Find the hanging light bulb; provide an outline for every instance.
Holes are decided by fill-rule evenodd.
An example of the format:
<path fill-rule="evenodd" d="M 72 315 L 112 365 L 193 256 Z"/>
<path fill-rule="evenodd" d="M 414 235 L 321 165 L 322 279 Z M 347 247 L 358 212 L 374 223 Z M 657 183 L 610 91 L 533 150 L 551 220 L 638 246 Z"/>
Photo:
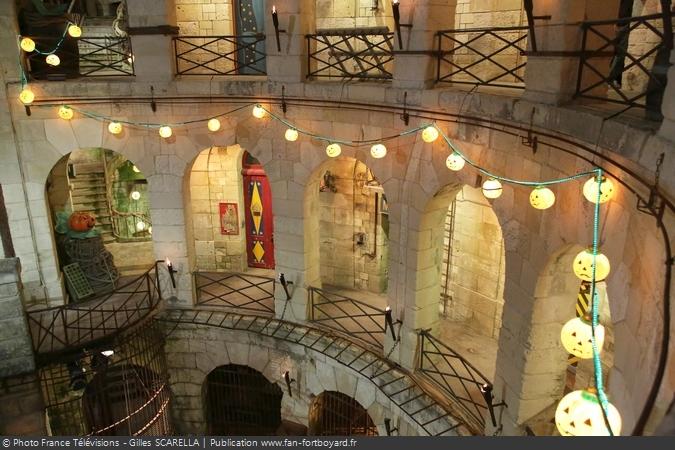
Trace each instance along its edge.
<path fill-rule="evenodd" d="M 218 131 L 220 129 L 221 125 L 220 121 L 216 118 L 211 118 L 207 123 L 207 127 L 209 131 L 214 132 Z"/>
<path fill-rule="evenodd" d="M 29 53 L 33 51 L 34 51 L 36 46 L 35 41 L 28 37 L 25 37 L 21 39 L 20 44 L 21 49 Z"/>
<path fill-rule="evenodd" d="M 52 66 L 58 66 L 60 63 L 60 58 L 55 54 L 51 54 L 47 55 L 45 60 L 47 64 L 48 64 Z"/>
<path fill-rule="evenodd" d="M 72 109 L 69 107 L 64 105 L 59 108 L 58 113 L 59 117 L 65 120 L 69 120 L 72 119 L 74 114 Z"/>
<path fill-rule="evenodd" d="M 593 274 L 593 251 L 589 248 L 577 254 L 573 262 L 573 270 L 576 276 L 583 281 L 591 282 Z M 609 260 L 603 253 L 597 253 L 595 257 L 596 266 L 595 271 L 595 277 L 596 281 L 603 281 L 609 274 L 611 269 Z"/>
<path fill-rule="evenodd" d="M 534 189 L 531 193 L 529 199 L 531 204 L 534 208 L 542 210 L 550 208 L 554 204 L 555 200 L 555 195 L 553 191 L 549 188 L 540 186 Z"/>
<path fill-rule="evenodd" d="M 465 161 L 463 157 L 454 151 L 453 153 L 448 156 L 446 160 L 446 165 L 450 170 L 457 171 L 461 170 L 465 166 Z"/>
<path fill-rule="evenodd" d="M 484 196 L 489 199 L 495 199 L 501 196 L 502 192 L 502 185 L 500 181 L 494 178 L 490 178 L 483 183 L 482 187 L 482 191 Z"/>
<path fill-rule="evenodd" d="M 555 422 L 558 430 L 562 436 L 609 436 L 609 431 L 605 423 L 601 406 L 594 387 L 587 390 L 580 390 L 571 392 L 562 398 L 555 412 Z M 607 404 L 607 420 L 614 436 L 619 436 L 622 424 L 620 413 L 612 404 Z"/>
<path fill-rule="evenodd" d="M 75 24 L 70 24 L 68 28 L 68 33 L 71 37 L 75 38 L 79 38 L 81 36 L 82 32 L 81 28 Z"/>
<path fill-rule="evenodd" d="M 293 142 L 297 140 L 299 135 L 297 130 L 293 128 L 288 128 L 285 132 L 285 139 L 290 142 Z"/>
<path fill-rule="evenodd" d="M 563 346 L 567 352 L 582 359 L 589 359 L 593 357 L 591 316 L 582 317 L 576 317 L 570 320 L 562 327 L 561 334 L 561 341 Z M 605 333 L 604 327 L 599 323 L 595 328 L 595 340 L 598 351 L 601 351 L 604 343 Z"/>
<path fill-rule="evenodd" d="M 108 131 L 112 134 L 116 135 L 121 133 L 122 131 L 122 124 L 118 122 L 110 122 L 108 126 Z"/>
<path fill-rule="evenodd" d="M 266 112 L 261 105 L 255 105 L 252 111 L 253 116 L 260 119 L 261 118 L 265 117 L 266 113 Z"/>
<path fill-rule="evenodd" d="M 172 130 L 170 126 L 161 126 L 159 129 L 159 134 L 161 137 L 166 139 L 171 137 L 172 135 Z"/>
<path fill-rule="evenodd" d="M 598 199 L 598 188 L 597 177 L 593 177 L 586 182 L 583 187 L 583 194 L 586 199 L 592 203 L 596 203 Z M 611 180 L 603 176 L 600 183 L 600 199 L 599 203 L 604 203 L 612 198 L 614 191 L 614 185 Z"/>
<path fill-rule="evenodd" d="M 372 146 L 370 152 L 372 157 L 378 159 L 383 158 L 387 153 L 387 149 L 385 145 L 380 143 Z"/>
<path fill-rule="evenodd" d="M 139 191 L 135 191 L 131 192 L 130 196 L 133 200 L 138 201 L 141 197 L 141 195 Z"/>
<path fill-rule="evenodd" d="M 341 148 L 339 144 L 335 143 L 330 143 L 326 148 L 326 153 L 329 157 L 333 158 L 339 156 L 341 153 Z"/>
<path fill-rule="evenodd" d="M 33 102 L 35 97 L 34 93 L 29 89 L 31 88 L 26 87 L 20 92 L 19 97 L 20 101 L 25 105 L 29 105 Z"/>
<path fill-rule="evenodd" d="M 425 128 L 422 133 L 422 139 L 427 143 L 431 143 L 435 141 L 438 137 L 439 133 L 435 126 L 432 125 Z"/>
<path fill-rule="evenodd" d="M 139 221 L 136 225 L 136 230 L 140 232 L 146 229 L 146 223 L 142 221 Z"/>

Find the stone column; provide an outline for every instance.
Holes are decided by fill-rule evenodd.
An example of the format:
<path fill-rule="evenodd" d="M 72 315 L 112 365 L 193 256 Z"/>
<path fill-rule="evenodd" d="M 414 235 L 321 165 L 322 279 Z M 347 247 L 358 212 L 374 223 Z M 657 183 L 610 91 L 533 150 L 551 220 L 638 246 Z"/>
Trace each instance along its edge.
<path fill-rule="evenodd" d="M 162 34 L 148 34 L 149 30 L 138 30 L 139 34 L 131 33 L 131 38 L 134 60 L 134 72 L 138 81 L 169 81 L 173 79 L 175 71 L 174 64 L 174 51 L 171 36 Z M 145 28 L 172 25 L 176 24 L 175 11 L 175 5 L 173 0 L 134 0 L 127 3 L 130 28 Z"/>
<path fill-rule="evenodd" d="M 313 33 L 315 29 L 315 0 L 267 0 L 265 20 L 267 74 L 270 81 L 285 82 L 303 82 L 307 73 L 307 44 L 305 35 Z M 271 11 L 274 5 L 278 13 L 279 29 L 286 30 L 279 34 L 281 52 L 277 48 L 277 44 Z"/>
<path fill-rule="evenodd" d="M 595 20 L 617 18 L 618 0 L 612 0 L 600 2 L 587 0 L 563 0 L 554 2 L 535 2 L 534 15 L 539 16 L 551 15 L 551 20 L 536 20 L 535 29 L 538 54 L 528 55 L 525 77 L 526 86 L 523 98 L 541 103 L 560 104 L 571 100 L 576 90 L 579 64 L 579 55 L 574 53 L 581 50 L 582 32 L 579 22 L 587 20 Z M 593 84 L 599 80 L 597 76 L 587 69 L 583 73 L 583 85 Z M 587 48 L 598 48 L 600 39 L 589 33 L 587 40 Z M 605 68 L 608 74 L 610 57 L 603 61 L 598 60 L 593 64 L 598 68 Z M 592 91 L 593 95 L 605 95 L 607 86 L 603 83 Z M 606 32 L 608 36 L 612 36 L 613 30 L 610 24 Z M 611 47 L 606 51 L 612 51 Z"/>
<path fill-rule="evenodd" d="M 394 87 L 420 89 L 433 87 L 436 77 L 436 56 L 429 54 L 416 54 L 411 52 L 420 51 L 428 51 L 437 48 L 435 35 L 438 30 L 453 28 L 455 16 L 456 0 L 400 0 L 400 22 L 404 24 L 412 24 L 412 27 L 401 27 L 401 36 L 403 43 L 403 49 L 399 48 L 398 35 L 394 39 L 394 50 L 404 52 L 395 55 L 394 66 Z"/>

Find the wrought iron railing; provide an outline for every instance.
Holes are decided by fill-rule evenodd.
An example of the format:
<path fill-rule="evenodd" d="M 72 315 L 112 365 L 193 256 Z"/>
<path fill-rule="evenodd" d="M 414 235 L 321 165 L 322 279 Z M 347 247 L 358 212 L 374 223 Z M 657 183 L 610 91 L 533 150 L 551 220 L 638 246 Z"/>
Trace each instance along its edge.
<path fill-rule="evenodd" d="M 339 294 L 312 287 L 308 289 L 310 304 L 310 320 L 316 324 L 325 327 L 344 333 L 378 349 L 382 349 L 386 330 L 385 319 L 386 313 L 384 309 L 377 308 L 365 303 Z"/>
<path fill-rule="evenodd" d="M 117 288 L 113 292 L 91 300 L 43 309 L 31 310 L 26 312 L 34 350 L 37 354 L 48 354 L 82 347 L 102 339 L 111 337 L 145 319 L 155 310 L 162 298 L 157 263 L 139 277 Z"/>
<path fill-rule="evenodd" d="M 666 83 L 670 54 L 673 44 L 672 19 L 675 13 L 668 13 L 609 20 L 582 22 L 582 40 L 576 90 L 576 97 L 598 100 L 625 105 L 625 110 L 636 107 L 655 111 L 656 115 L 660 115 L 660 106 Z"/>
<path fill-rule="evenodd" d="M 197 295 L 197 304 L 203 306 L 223 307 L 235 310 L 245 310 L 274 315 L 274 301 L 275 279 L 268 277 L 243 273 L 194 272 Z"/>
<path fill-rule="evenodd" d="M 437 81 L 442 82 L 515 88 L 523 88 L 526 58 L 523 54 L 527 48 L 528 26 L 514 26 L 512 27 L 501 27 L 443 30 L 437 32 L 438 57 L 437 72 Z"/>
<path fill-rule="evenodd" d="M 335 78 L 343 80 L 391 80 L 393 76 L 393 65 L 394 61 L 393 44 L 394 33 L 385 28 L 335 29 L 317 31 L 315 34 L 306 35 L 309 71 L 306 78 Z"/>
<path fill-rule="evenodd" d="M 45 55 L 34 52 L 29 54 L 26 58 L 27 70 L 31 77 L 36 79 L 61 80 L 68 78 L 114 76 L 134 76 L 134 64 L 130 37 L 105 36 L 107 37 L 81 37 L 76 40 L 76 45 L 62 45 L 55 53 L 60 59 L 60 64 L 56 66 L 48 65 L 45 61 Z M 53 38 L 45 38 L 35 37 L 34 39 L 39 46 L 42 41 L 48 42 L 47 46 L 52 45 Z"/>
<path fill-rule="evenodd" d="M 113 208 L 112 211 L 111 221 L 113 234 L 119 241 L 143 241 L 151 239 L 151 230 L 152 224 L 150 216 L 148 214 L 137 212 L 122 212 Z"/>
<path fill-rule="evenodd" d="M 266 75 L 265 61 L 266 57 L 264 44 L 265 34 L 255 34 L 253 35 L 227 36 L 177 36 L 173 38 L 177 75 Z"/>
<path fill-rule="evenodd" d="M 490 417 L 493 426 L 497 427 L 497 419 L 494 409 L 504 404 L 494 402 L 492 394 L 492 383 L 477 369 L 467 360 L 451 348 L 434 337 L 427 330 L 421 330 L 419 334 L 419 351 L 418 372 L 425 375 L 446 393 L 460 404 L 468 415 L 483 429 L 486 421 L 486 415 Z"/>

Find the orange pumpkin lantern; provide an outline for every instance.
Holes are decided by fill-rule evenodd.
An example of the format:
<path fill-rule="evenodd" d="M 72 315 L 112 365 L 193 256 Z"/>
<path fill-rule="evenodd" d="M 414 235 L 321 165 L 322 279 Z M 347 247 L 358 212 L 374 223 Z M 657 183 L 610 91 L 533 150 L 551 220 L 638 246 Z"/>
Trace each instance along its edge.
<path fill-rule="evenodd" d="M 69 221 L 69 226 L 71 230 L 79 232 L 86 232 L 92 229 L 95 225 L 96 220 L 94 216 L 88 213 L 84 212 L 76 212 L 71 215 Z"/>

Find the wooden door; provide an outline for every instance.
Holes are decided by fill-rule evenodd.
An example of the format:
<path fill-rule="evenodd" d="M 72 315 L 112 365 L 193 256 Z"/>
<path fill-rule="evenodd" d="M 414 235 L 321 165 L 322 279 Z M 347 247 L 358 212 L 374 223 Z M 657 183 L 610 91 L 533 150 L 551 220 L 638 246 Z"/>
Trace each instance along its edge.
<path fill-rule="evenodd" d="M 244 187 L 246 239 L 247 255 L 249 267 L 273 269 L 275 267 L 274 254 L 273 225 L 272 199 L 270 185 L 264 170 L 258 161 L 247 152 L 243 156 L 243 166 L 242 171 Z"/>

